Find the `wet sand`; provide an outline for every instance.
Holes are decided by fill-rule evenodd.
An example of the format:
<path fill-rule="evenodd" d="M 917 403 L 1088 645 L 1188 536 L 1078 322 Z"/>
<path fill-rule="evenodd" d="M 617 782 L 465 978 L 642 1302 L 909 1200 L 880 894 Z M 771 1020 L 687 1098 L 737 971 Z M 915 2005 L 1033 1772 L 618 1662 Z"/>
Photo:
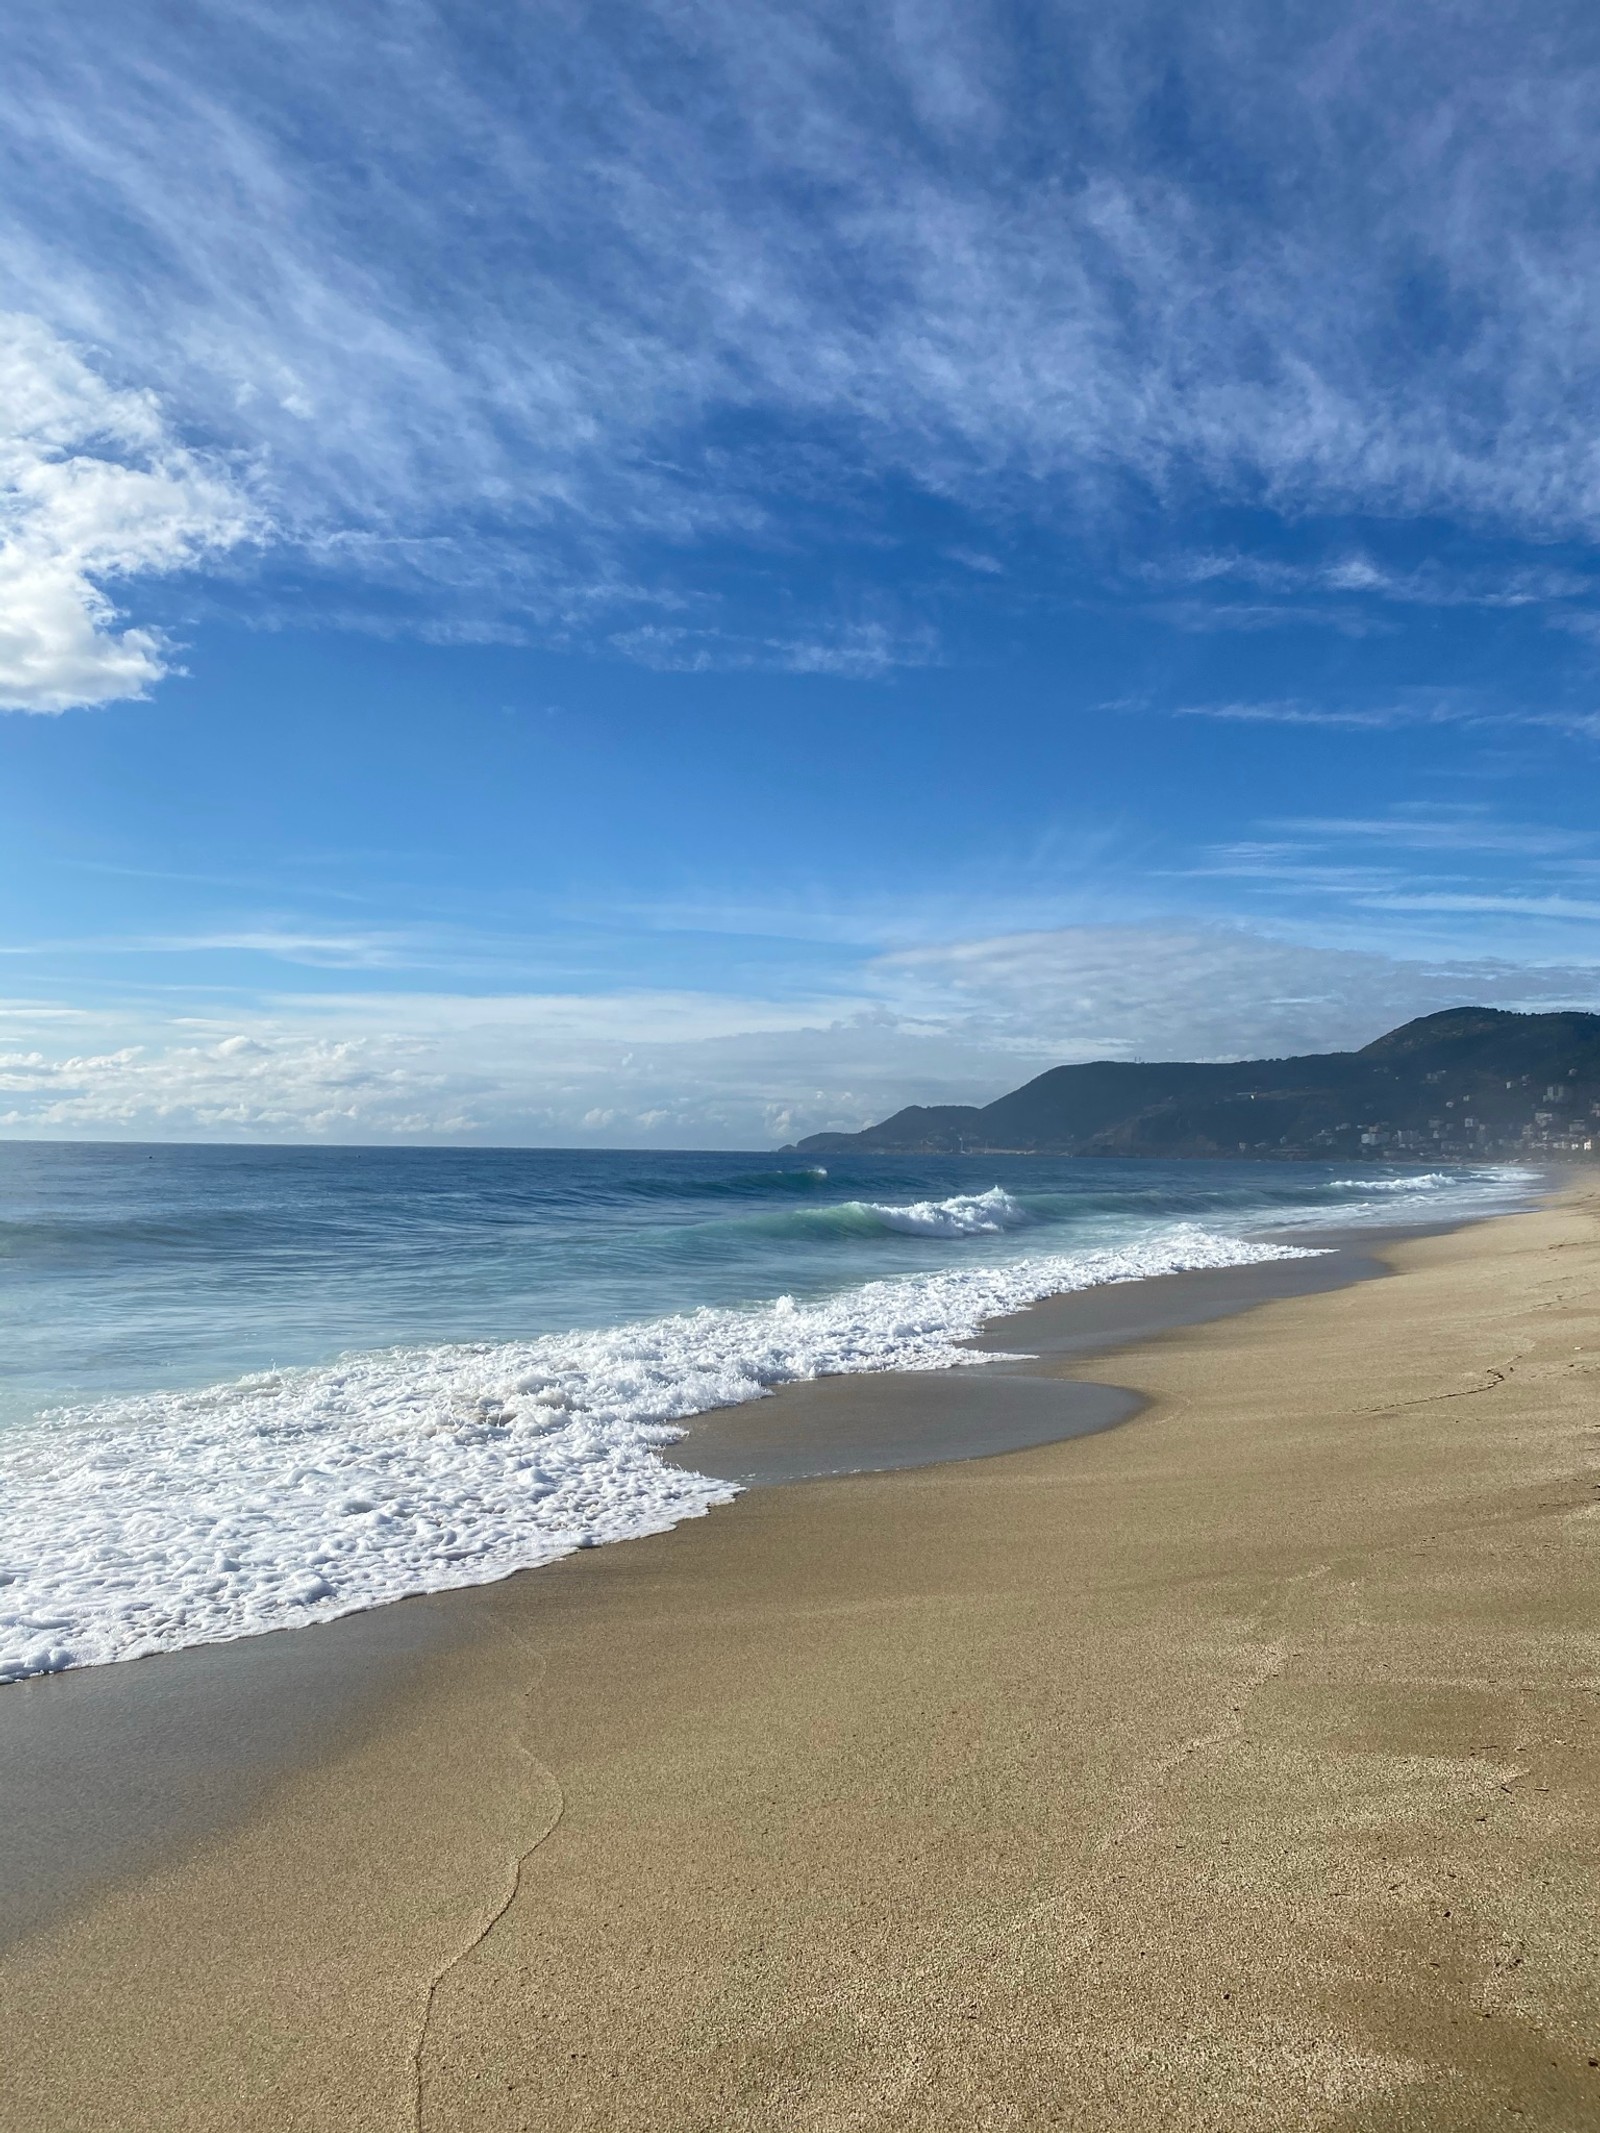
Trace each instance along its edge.
<path fill-rule="evenodd" d="M 109 1881 L 152 1864 L 167 1852 L 211 1836 L 249 1816 L 288 1770 L 313 1764 L 370 1724 L 424 1655 L 449 1646 L 454 1626 L 447 1606 L 420 1599 L 354 1616 L 328 1628 L 261 1636 L 128 1664 L 82 1669 L 0 1689 L 0 1792 L 6 1831 L 0 1850 L 0 1949 L 81 1906 Z"/>
<path fill-rule="evenodd" d="M 1600 1890 L 1595 1614 L 1600 1232 L 1592 1190 L 1556 1208 L 1396 1247 L 1401 1278 L 1284 1299 L 1080 1363 L 1065 1308 L 1053 1367 L 1119 1383 L 1150 1403 L 1133 1426 L 979 1460 L 755 1490 L 707 1520 L 435 1603 L 449 1624 L 315 1761 L 279 1776 L 244 1819 L 93 1895 L 0 1958 L 0 2125 L 18 2128 L 793 2128 L 875 2127 L 1576 2128 L 1600 2114 L 1600 2011 L 1591 1948 Z M 978 1415 L 999 1379 L 956 1372 Z"/>

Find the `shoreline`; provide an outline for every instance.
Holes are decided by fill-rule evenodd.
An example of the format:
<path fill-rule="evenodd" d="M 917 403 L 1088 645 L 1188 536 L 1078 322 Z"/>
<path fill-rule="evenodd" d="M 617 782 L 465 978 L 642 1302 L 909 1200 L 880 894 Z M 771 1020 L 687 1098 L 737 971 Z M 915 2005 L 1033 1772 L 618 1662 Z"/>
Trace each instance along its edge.
<path fill-rule="evenodd" d="M 7 1684 L 0 1697 L 31 1696 L 27 1707 L 0 1701 L 0 1794 L 14 1804 L 17 1834 L 0 1861 L 0 1949 L 60 1920 L 104 1887 L 238 1824 L 286 1777 L 339 1750 L 404 1690 L 411 1666 L 472 1634 L 463 1603 L 492 1586 L 468 1586 L 406 1597 L 320 1623 Z M 751 1487 L 971 1460 L 1057 1443 L 1136 1419 L 1148 1403 L 1134 1390 L 1065 1374 L 1067 1364 L 1274 1301 L 1388 1275 L 1380 1250 L 1498 1216 L 1445 1225 L 1389 1225 L 1331 1231 L 1317 1255 L 1110 1283 L 1046 1298 L 993 1320 L 965 1347 L 999 1353 L 982 1371 L 983 1400 L 966 1372 L 845 1374 L 781 1387 L 764 1399 L 694 1417 L 661 1458 Z M 510 1574 L 537 1580 L 552 1564 Z"/>
<path fill-rule="evenodd" d="M 11 1803 L 16 1834 L 0 1856 L 0 1950 L 70 1915 L 105 1887 L 239 1824 L 287 1777 L 339 1751 L 404 1691 L 411 1668 L 471 1636 L 470 1597 L 556 1568 L 547 1563 L 480 1585 L 405 1596 L 331 1620 L 24 1680 L 0 1688 L 0 1795 Z M 693 1417 L 662 1459 L 749 1488 L 960 1463 L 1068 1441 L 1137 1419 L 1148 1403 L 1138 1391 L 1068 1372 L 1127 1346 L 1279 1301 L 1389 1275 L 1381 1248 L 1469 1226 L 1461 1223 L 1332 1229 L 1316 1255 L 1109 1283 L 1062 1293 L 993 1319 L 965 1347 L 996 1356 L 979 1371 L 852 1373 L 788 1384 L 759 1400 Z"/>
<path fill-rule="evenodd" d="M 1136 1420 L 1147 1402 L 1133 1389 L 1069 1374 L 1069 1367 L 1163 1335 L 1253 1310 L 1263 1304 L 1385 1277 L 1391 1271 L 1379 1247 L 1452 1232 L 1486 1216 L 1447 1223 L 1330 1229 L 1307 1256 L 1115 1281 L 1054 1294 L 993 1318 L 960 1347 L 993 1358 L 981 1368 L 986 1398 L 976 1402 L 967 1371 L 843 1373 L 779 1386 L 763 1399 L 689 1418 L 683 1437 L 660 1453 L 669 1463 L 748 1486 L 765 1486 L 979 1459 L 1059 1443 Z M 1297 1243 L 1297 1232 L 1268 1233 L 1262 1241 Z"/>
<path fill-rule="evenodd" d="M 1590 1446 L 1600 1240 L 1592 1187 L 1553 1205 L 1390 1246 L 1402 1277 L 1281 1299 L 1112 1350 L 1116 1373 L 1146 1398 L 1139 1426 L 989 1458 L 755 1490 L 712 1518 L 440 1598 L 456 1627 L 311 1764 L 276 1774 L 247 1815 L 121 1882 L 0 1957 L 11 2057 L 0 2083 L 4 2127 L 649 2127 L 1017 2124 L 1460 2128 L 1506 2115 L 1566 2130 L 1599 2100 L 1584 1927 L 1600 1895 L 1590 1711 L 1594 1485 Z M 401 1602 L 317 1635 L 439 1603 Z M 1083 1366 L 1068 1324 L 1055 1369 Z M 981 1402 L 990 1371 L 951 1372 Z"/>

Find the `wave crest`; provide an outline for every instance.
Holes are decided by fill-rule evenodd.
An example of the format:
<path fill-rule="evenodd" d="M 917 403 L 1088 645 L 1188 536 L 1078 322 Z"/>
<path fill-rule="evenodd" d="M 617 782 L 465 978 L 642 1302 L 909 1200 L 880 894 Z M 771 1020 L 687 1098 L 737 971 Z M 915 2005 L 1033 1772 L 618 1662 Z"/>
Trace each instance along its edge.
<path fill-rule="evenodd" d="M 1028 1225 L 1031 1219 L 1024 1206 L 997 1184 L 986 1192 L 902 1205 L 865 1202 L 847 1203 L 861 1208 L 884 1228 L 904 1234 L 953 1238 L 998 1234 Z"/>

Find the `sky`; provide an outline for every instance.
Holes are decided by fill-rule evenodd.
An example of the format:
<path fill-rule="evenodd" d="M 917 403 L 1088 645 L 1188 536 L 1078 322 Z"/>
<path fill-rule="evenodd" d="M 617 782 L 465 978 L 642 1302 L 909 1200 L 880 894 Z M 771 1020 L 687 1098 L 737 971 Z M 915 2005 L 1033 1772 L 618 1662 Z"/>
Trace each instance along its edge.
<path fill-rule="evenodd" d="M 920 1102 L 985 1101 L 1062 1059 L 1254 1056 L 1348 1046 L 1453 1003 L 1600 1008 L 1600 14 L 1552 0 L 1010 5 L 930 0 L 433 0 L 83 0 L 5 13 L 0 81 L 0 1134 L 30 1136 L 762 1147 Z"/>

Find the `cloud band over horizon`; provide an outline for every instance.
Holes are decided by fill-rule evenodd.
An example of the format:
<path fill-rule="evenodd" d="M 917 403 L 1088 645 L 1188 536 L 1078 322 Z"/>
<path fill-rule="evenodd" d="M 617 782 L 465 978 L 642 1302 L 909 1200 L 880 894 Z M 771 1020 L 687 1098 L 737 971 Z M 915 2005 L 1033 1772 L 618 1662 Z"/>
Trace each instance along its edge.
<path fill-rule="evenodd" d="M 1414 1015 L 1468 1002 L 1538 1010 L 1594 1001 L 1596 968 L 1426 965 L 1215 931 L 1086 927 L 928 946 L 874 959 L 855 998 L 759 1002 L 698 994 L 284 997 L 243 1012 L 220 1003 L 178 1017 L 152 1009 L 102 1011 L 0 999 L 0 1129 L 47 1137 L 438 1142 L 748 1148 L 823 1130 L 853 1130 L 912 1102 L 986 1102 L 1053 1064 L 1092 1058 L 1220 1058 L 1354 1048 Z"/>

